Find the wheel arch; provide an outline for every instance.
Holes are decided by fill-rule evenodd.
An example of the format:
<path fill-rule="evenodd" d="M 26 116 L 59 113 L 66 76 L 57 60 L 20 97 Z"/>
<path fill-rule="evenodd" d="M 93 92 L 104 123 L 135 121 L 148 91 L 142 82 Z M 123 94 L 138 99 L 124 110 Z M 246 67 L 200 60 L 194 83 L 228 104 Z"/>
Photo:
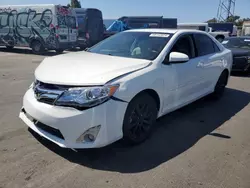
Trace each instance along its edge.
<path fill-rule="evenodd" d="M 224 74 L 227 76 L 227 81 L 226 86 L 228 84 L 229 76 L 229 71 L 226 67 L 222 72 L 221 75 Z"/>
<path fill-rule="evenodd" d="M 43 40 L 39 37 L 34 37 L 30 38 L 30 40 L 29 45 L 31 49 L 32 45 L 32 43 L 36 41 L 39 41 L 45 48 L 45 44 Z"/>
<path fill-rule="evenodd" d="M 159 112 L 161 105 L 160 97 L 158 93 L 153 89 L 145 89 L 141 91 L 134 96 L 131 101 L 135 98 L 139 96 L 140 95 L 144 94 L 145 93 L 152 97 L 156 103 L 158 112 Z"/>

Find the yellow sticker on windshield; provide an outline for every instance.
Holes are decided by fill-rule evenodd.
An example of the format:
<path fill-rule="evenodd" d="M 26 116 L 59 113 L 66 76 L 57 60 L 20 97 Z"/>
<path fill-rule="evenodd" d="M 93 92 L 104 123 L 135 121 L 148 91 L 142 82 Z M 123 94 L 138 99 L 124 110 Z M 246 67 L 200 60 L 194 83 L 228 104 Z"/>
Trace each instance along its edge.
<path fill-rule="evenodd" d="M 168 38 L 169 36 L 169 34 L 159 33 L 152 33 L 152 35 L 151 33 L 149 37 L 159 37 Z"/>

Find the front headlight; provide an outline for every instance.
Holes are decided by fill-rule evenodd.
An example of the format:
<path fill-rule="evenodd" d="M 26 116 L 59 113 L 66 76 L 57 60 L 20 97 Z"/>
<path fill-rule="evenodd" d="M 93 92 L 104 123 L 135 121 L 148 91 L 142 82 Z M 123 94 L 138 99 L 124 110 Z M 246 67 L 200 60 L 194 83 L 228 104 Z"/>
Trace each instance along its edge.
<path fill-rule="evenodd" d="M 109 86 L 91 87 L 85 87 L 71 88 L 66 91 L 56 100 L 55 105 L 64 106 L 69 106 L 77 108 L 87 108 L 95 106 L 104 102 L 110 98 L 116 91 L 119 87 L 119 85 L 107 85 Z"/>

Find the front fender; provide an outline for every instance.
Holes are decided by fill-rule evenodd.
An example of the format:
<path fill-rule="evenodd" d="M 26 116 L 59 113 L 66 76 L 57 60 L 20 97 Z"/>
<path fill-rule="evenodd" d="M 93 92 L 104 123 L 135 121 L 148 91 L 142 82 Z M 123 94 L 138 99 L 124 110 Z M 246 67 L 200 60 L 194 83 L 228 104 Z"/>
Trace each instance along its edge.
<path fill-rule="evenodd" d="M 158 94 L 160 101 L 160 110 L 161 112 L 163 102 L 164 84 L 164 80 L 158 75 L 162 75 L 161 74 L 157 74 L 157 70 L 150 71 L 146 71 L 146 72 L 142 70 L 143 71 L 132 73 L 134 74 L 129 75 L 125 78 L 124 78 L 120 80 L 119 79 L 120 85 L 119 91 L 115 93 L 115 97 L 116 97 L 123 100 L 124 101 L 129 102 L 139 93 L 145 90 L 149 89 L 153 90 Z"/>

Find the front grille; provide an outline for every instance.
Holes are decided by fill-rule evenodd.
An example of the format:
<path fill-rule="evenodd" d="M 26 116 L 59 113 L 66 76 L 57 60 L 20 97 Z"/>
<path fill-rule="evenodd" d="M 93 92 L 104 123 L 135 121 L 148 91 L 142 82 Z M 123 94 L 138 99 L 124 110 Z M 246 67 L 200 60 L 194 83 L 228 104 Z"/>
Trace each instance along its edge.
<path fill-rule="evenodd" d="M 60 131 L 59 130 L 52 127 L 46 125 L 40 122 L 37 122 L 35 125 L 36 127 L 46 132 L 59 138 L 64 140 L 64 138 Z"/>
<path fill-rule="evenodd" d="M 58 85 L 54 84 L 49 84 L 38 81 L 36 81 L 33 88 L 36 99 L 40 102 L 48 104 L 53 105 L 56 100 L 60 94 L 61 95 L 67 88 L 68 90 L 69 86 Z"/>
<path fill-rule="evenodd" d="M 55 101 L 55 98 L 41 98 L 36 100 L 39 100 L 37 101 L 48 104 L 53 105 Z"/>

